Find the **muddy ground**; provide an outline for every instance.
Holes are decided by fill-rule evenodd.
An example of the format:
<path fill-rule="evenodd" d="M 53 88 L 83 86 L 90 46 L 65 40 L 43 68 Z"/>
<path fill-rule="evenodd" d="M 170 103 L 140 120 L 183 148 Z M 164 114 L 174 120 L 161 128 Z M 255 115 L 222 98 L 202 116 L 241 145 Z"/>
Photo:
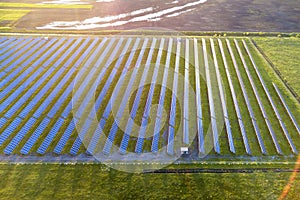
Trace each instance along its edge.
<path fill-rule="evenodd" d="M 291 0 L 287 1 L 275 0 L 208 0 L 206 3 L 195 6 L 194 10 L 175 17 L 168 18 L 164 17 L 159 21 L 146 22 L 146 21 L 141 22 L 129 23 L 125 25 L 115 27 L 99 28 L 92 30 L 124 30 L 145 27 L 157 27 L 175 30 L 196 31 L 262 31 L 273 32 L 277 31 L 284 32 L 300 32 L 300 4 L 299 0 Z M 93 9 L 35 9 L 27 15 L 19 20 L 15 25 L 15 29 L 34 29 L 45 25 L 54 21 L 73 21 L 77 20 L 81 21 L 88 18 L 97 17 L 103 17 L 109 15 L 115 15 L 128 12 L 135 10 L 149 7 L 153 7 L 158 10 L 171 7 L 165 2 L 172 2 L 172 0 L 167 1 L 157 0 L 117 0 L 110 3 L 96 3 L 90 0 L 89 2 L 94 5 Z M 181 0 L 177 5 L 182 5 L 187 2 L 192 2 L 187 0 Z M 39 2 L 42 0 L 30 0 L 33 2 Z M 16 3 L 19 0 L 9 0 Z"/>

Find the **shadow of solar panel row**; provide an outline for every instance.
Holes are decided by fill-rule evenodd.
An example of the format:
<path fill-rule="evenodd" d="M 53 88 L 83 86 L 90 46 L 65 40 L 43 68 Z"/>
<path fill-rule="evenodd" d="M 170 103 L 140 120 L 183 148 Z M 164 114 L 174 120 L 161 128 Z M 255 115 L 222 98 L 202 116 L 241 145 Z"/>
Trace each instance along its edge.
<path fill-rule="evenodd" d="M 31 97 L 34 92 L 36 92 L 40 85 L 46 80 L 53 70 L 51 69 L 50 69 L 39 79 L 35 83 L 25 94 L 24 93 L 20 99 L 6 112 L 5 116 L 9 118 L 11 118 L 15 113 L 23 104 L 27 102 L 27 100 Z M 16 92 L 11 95 L 5 102 L 6 103 L 10 103 L 14 101 L 24 90 L 26 86 L 30 85 L 32 81 L 29 79 L 27 79 L 26 82 L 21 85 L 16 91 Z M 42 70 L 40 67 L 33 76 L 38 76 L 42 71 Z M 28 108 L 27 109 L 31 110 L 32 108 L 32 106 L 29 107 L 29 105 L 27 106 Z"/>
<path fill-rule="evenodd" d="M 120 56 L 115 65 L 112 71 L 109 76 L 109 77 L 101 91 L 100 95 L 98 96 L 101 96 L 101 101 L 102 101 L 113 81 L 119 69 L 129 47 L 132 41 L 132 38 L 129 38 L 126 43 L 122 51 Z M 91 120 L 87 119 L 83 128 L 80 132 L 70 151 L 71 154 L 77 154 L 81 144 L 81 140 L 83 140 L 88 130 L 87 127 L 89 127 L 91 122 Z M 97 82 L 94 82 L 94 83 L 90 90 L 83 101 L 78 111 L 80 117 L 82 115 L 83 111 L 94 94 L 92 90 L 97 87 Z M 122 72 L 127 71 L 127 67 L 124 67 Z M 100 80 L 104 79 L 103 78 L 103 76 L 97 78 Z M 104 73 L 100 73 L 100 75 L 104 75 Z M 115 88 L 116 91 L 120 88 Z M 117 85 L 117 87 L 119 86 L 121 85 Z"/>
<path fill-rule="evenodd" d="M 33 109 L 39 101 L 49 90 L 55 83 L 59 78 L 61 75 L 65 70 L 66 69 L 62 68 L 60 70 L 53 75 L 51 79 L 47 82 L 45 86 L 40 89 L 38 93 L 28 104 L 22 111 L 19 115 L 20 117 L 25 118 L 32 109 L 33 111 Z M 50 75 L 49 71 L 47 71 L 48 76 Z M 47 78 L 46 76 L 45 78 Z"/>
<path fill-rule="evenodd" d="M 127 86 L 126 90 L 124 94 L 116 116 L 115 119 L 117 121 L 121 119 L 126 105 L 126 100 L 129 98 L 131 90 L 137 74 L 139 68 L 141 64 L 145 49 L 148 43 L 148 39 L 146 38 L 143 43 L 143 44 L 142 48 L 139 54 L 139 56 L 132 74 L 131 75 L 130 80 Z M 125 130 L 124 135 L 122 139 L 120 149 L 119 149 L 121 153 L 125 153 L 126 151 L 128 142 L 130 138 L 130 137 Z M 111 109 L 111 104 L 113 104 L 115 100 L 116 99 L 111 98 L 103 114 L 102 120 L 107 119 L 112 108 Z M 125 71 L 123 71 L 123 72 L 127 71 L 132 61 L 135 51 L 136 50 L 132 51 L 128 60 L 128 62 L 126 62 Z M 109 137 L 110 137 L 114 138 L 115 136 L 116 131 L 114 130 L 110 132 Z M 137 48 L 139 41 L 136 41 L 134 48 Z M 119 93 L 119 89 L 115 91 L 116 95 L 115 96 Z M 120 86 L 124 80 L 125 79 L 121 79 Z M 100 120 L 100 124 L 105 122 L 101 121 Z M 96 139 L 97 138 L 99 137 L 95 135 Z"/>
<path fill-rule="evenodd" d="M 298 125 L 296 120 L 289 108 L 284 99 L 280 91 L 276 85 L 277 84 L 273 83 L 273 87 L 275 88 L 276 92 L 279 97 L 281 102 L 284 106 L 288 114 L 294 125 L 297 130 L 297 131 L 300 135 L 300 130 L 299 125 Z"/>
<path fill-rule="evenodd" d="M 237 116 L 240 129 L 242 136 L 243 141 L 246 152 L 246 153 L 250 155 L 251 154 L 251 150 L 249 145 L 248 140 L 244 126 L 244 125 L 240 111 L 239 105 L 237 99 L 235 91 L 229 70 L 228 64 L 227 63 L 225 54 L 222 42 L 219 38 L 218 41 L 222 57 L 223 62 L 224 64 L 228 82 L 229 82 L 229 84 L 231 95 L 233 99 L 236 115 Z"/>
<path fill-rule="evenodd" d="M 126 133 L 130 135 L 131 133 L 135 117 L 136 117 L 137 111 L 140 104 L 141 98 L 142 93 L 145 85 L 146 78 L 147 78 L 151 63 L 151 62 L 155 48 L 155 47 L 157 40 L 156 38 L 153 38 L 149 53 L 147 58 L 145 67 L 141 78 L 139 84 L 138 90 L 136 94 L 132 108 L 130 112 L 130 119 L 128 119 L 128 122 L 126 126 L 125 133 Z M 127 136 L 126 138 L 123 136 L 121 143 L 123 147 L 127 147 L 124 149 L 127 149 L 129 139 Z M 110 129 L 112 130 L 112 134 L 109 134 L 113 136 L 112 138 L 113 140 L 115 136 L 115 132 L 114 129 Z M 148 95 L 147 101 L 151 100 L 148 98 L 150 98 Z M 106 143 L 104 148 L 106 148 Z"/>
<path fill-rule="evenodd" d="M 41 115 L 49 105 L 50 105 L 54 98 L 62 89 L 63 87 L 70 78 L 74 73 L 75 72 L 75 68 L 71 68 L 67 73 L 61 80 L 57 86 L 54 89 L 43 102 L 35 112 L 33 115 L 34 117 L 39 118 Z"/>
<path fill-rule="evenodd" d="M 229 119 L 228 112 L 227 108 L 226 101 L 222 84 L 222 78 L 220 73 L 219 66 L 218 62 L 215 48 L 213 39 L 210 39 L 211 48 L 213 56 L 215 70 L 217 78 L 217 84 L 219 89 L 219 93 L 222 107 L 223 114 L 223 118 L 225 122 L 226 131 L 227 133 L 230 150 L 232 153 L 236 153 L 235 148 L 233 140 L 231 127 Z M 200 151 L 201 152 L 204 150 Z"/>
<path fill-rule="evenodd" d="M 92 153 L 94 152 L 101 134 L 102 133 L 106 123 L 106 120 L 102 119 L 101 119 L 97 126 L 96 130 L 94 132 L 91 140 L 87 148 L 86 153 L 90 154 L 94 154 Z"/>
<path fill-rule="evenodd" d="M 62 151 L 64 147 L 69 139 L 75 128 L 75 124 L 74 119 L 72 119 L 69 124 L 67 128 L 64 133 L 60 139 L 58 143 L 55 147 L 53 152 L 57 154 L 60 154 Z"/>
<path fill-rule="evenodd" d="M 26 67 L 26 70 L 16 78 L 10 85 L 12 88 L 16 86 L 21 81 L 33 70 L 34 70 L 37 65 L 33 65 L 30 67 L 28 67 L 31 62 L 44 52 L 48 50 L 48 48 L 57 40 L 55 39 L 54 39 L 44 45 L 38 51 L 28 58 L 28 56 L 26 61 L 21 64 L 22 68 L 15 69 L 17 70 L 15 71 L 19 71 L 22 69 Z M 10 75 L 0 82 L 0 87 L 4 86 L 7 83 L 11 80 L 12 80 L 14 76 Z M 42 42 L 38 43 L 41 44 L 45 44 Z M 49 48 L 49 51 L 47 52 L 51 53 Z M 14 61 L 13 65 L 15 63 Z M 11 76 L 13 77 L 10 77 Z"/>
<path fill-rule="evenodd" d="M 12 37 L 8 37 L 10 38 L 4 37 L 0 39 L 2 39 L 2 42 L 0 44 L 0 48 L 6 47 L 10 45 L 9 44 L 16 40 L 18 38 Z M 1 52 L 2 52 L 2 48 L 0 51 Z"/>
<path fill-rule="evenodd" d="M 29 49 L 38 42 L 38 39 L 34 39 L 33 41 L 29 42 L 31 39 L 26 39 L 28 40 L 28 44 L 26 43 L 27 44 L 23 47 L 17 50 L 17 52 L 14 48 L 14 54 L 13 54 L 8 57 L 7 58 L 1 65 L 7 68 L 3 71 L 8 72 L 12 69 L 12 65 L 6 66 L 14 60 L 19 56 L 25 52 L 29 51 L 27 50 Z"/>
<path fill-rule="evenodd" d="M 14 68 L 18 66 L 18 68 L 14 70 L 11 76 L 9 77 L 15 77 L 12 75 L 16 75 L 16 74 L 24 69 L 25 65 L 20 65 L 20 63 L 29 58 L 32 53 L 36 52 L 37 49 L 41 47 L 40 46 L 44 44 L 45 42 L 43 39 L 42 41 L 36 40 L 39 42 L 35 42 L 32 44 L 27 45 L 27 46 L 32 45 L 30 49 L 25 49 L 27 48 L 21 49 L 24 51 L 17 52 L 19 53 L 14 55 L 16 56 L 12 56 L 10 62 L 14 60 L 15 58 L 13 57 L 18 57 L 19 55 L 23 55 L 20 57 L 9 65 L 10 66 L 6 67 L 4 71 L 8 73 L 9 72 L 13 70 Z"/>
<path fill-rule="evenodd" d="M 99 97 L 99 101 L 102 102 L 102 101 L 105 96 L 115 77 L 118 70 L 121 65 L 121 61 L 123 60 L 125 54 L 129 47 L 130 43 L 132 39 L 128 39 L 126 44 L 122 53 L 113 69 L 108 78 L 105 84 L 101 90 Z M 78 116 L 82 116 L 84 110 L 87 106 L 94 94 L 93 92 L 96 88 L 98 83 L 99 82 L 95 81 L 88 92 L 78 110 L 77 113 Z M 96 80 L 102 80 L 106 72 L 107 68 L 104 68 L 100 73 Z M 119 48 L 122 43 L 121 39 L 116 49 L 118 50 Z M 117 51 L 114 51 L 114 56 L 116 55 Z M 83 83 L 84 87 L 85 85 L 86 87 L 87 83 Z M 91 81 L 88 79 L 87 79 L 86 78 L 87 82 Z M 109 67 L 109 64 L 106 64 L 106 66 L 108 65 Z M 111 61 L 106 61 L 109 62 Z"/>
<path fill-rule="evenodd" d="M 136 145 L 135 150 L 136 153 L 142 153 L 144 141 L 144 139 L 146 132 L 148 123 L 148 119 L 150 114 L 150 111 L 154 93 L 155 87 L 155 86 L 157 83 L 157 78 L 161 61 L 162 55 L 162 54 L 164 47 L 165 40 L 163 37 L 160 42 L 159 50 L 155 65 L 154 74 L 153 72 L 150 88 L 148 94 L 148 95 L 142 119 L 141 127 L 139 133 L 139 134 Z"/>
<path fill-rule="evenodd" d="M 0 56 L 2 53 L 2 57 L 5 58 L 2 62 L 6 62 L 6 59 L 8 59 L 10 55 L 16 52 L 16 49 L 20 49 L 23 46 L 29 41 L 33 38 L 28 38 L 26 39 L 22 38 L 18 38 L 18 39 L 14 41 L 0 50 Z M 2 63 L 1 63 L 1 67 L 0 69 L 1 69 L 6 65 Z"/>
<path fill-rule="evenodd" d="M 60 118 L 58 118 L 58 119 L 50 131 L 47 135 L 43 142 L 40 146 L 37 151 L 37 153 L 42 154 L 44 154 L 57 134 L 64 122 L 64 119 Z"/>
<path fill-rule="evenodd" d="M 171 37 L 169 40 L 167 54 L 166 62 L 164 70 L 164 72 L 161 89 L 159 99 L 159 105 L 156 116 L 154 131 L 153 136 L 153 140 L 151 146 L 151 151 L 154 152 L 158 152 L 159 148 L 159 143 L 160 131 L 162 124 L 161 120 L 162 118 L 163 109 L 166 91 L 167 82 L 168 78 L 168 73 L 170 66 L 171 52 L 173 43 L 173 39 Z"/>
<path fill-rule="evenodd" d="M 16 147 L 21 141 L 32 127 L 35 124 L 36 120 L 35 118 L 30 118 L 18 133 L 11 141 L 6 147 L 4 150 L 4 153 L 7 154 L 11 154 L 14 150 Z"/>
<path fill-rule="evenodd" d="M 258 76 L 260 83 L 262 86 L 266 95 L 267 95 L 269 102 L 270 100 L 270 95 L 268 91 L 260 73 L 257 68 L 256 63 L 255 63 L 251 53 L 250 52 L 247 45 L 243 39 L 243 44 L 250 59 L 253 67 L 255 71 L 257 76 Z M 279 154 L 283 154 L 278 142 L 278 141 L 271 125 L 270 121 L 266 118 L 266 123 L 271 135 L 273 142 L 278 153 Z M 272 108 L 274 108 L 273 105 Z M 271 101 L 272 103 L 272 100 Z"/>
<path fill-rule="evenodd" d="M 23 147 L 20 152 L 23 154 L 28 154 L 30 150 L 43 132 L 50 122 L 50 119 L 46 118 L 44 118 L 44 119 L 40 124 L 35 130 L 31 136 L 28 140 Z"/>
<path fill-rule="evenodd" d="M 247 107 L 249 113 L 251 118 L 252 124 L 254 128 L 256 136 L 258 140 L 261 151 L 263 154 L 267 154 L 267 152 L 263 141 L 261 135 L 253 110 L 248 97 L 246 90 L 244 86 L 244 83 L 242 79 L 241 75 L 235 61 L 235 68 L 238 75 L 239 84 L 242 86 L 242 90 L 243 94 Z M 243 64 L 244 68 L 248 69 L 246 62 L 243 56 L 240 48 L 236 40 L 234 40 L 235 45 L 237 49 Z M 256 86 L 255 88 L 253 81 L 252 83 L 252 78 L 250 78 L 251 85 L 253 90 L 256 90 Z M 248 79 L 249 77 L 249 73 L 247 70 L 246 74 L 247 72 Z M 257 91 L 255 91 L 255 95 L 257 95 Z M 233 57 L 233 54 L 232 55 Z"/>

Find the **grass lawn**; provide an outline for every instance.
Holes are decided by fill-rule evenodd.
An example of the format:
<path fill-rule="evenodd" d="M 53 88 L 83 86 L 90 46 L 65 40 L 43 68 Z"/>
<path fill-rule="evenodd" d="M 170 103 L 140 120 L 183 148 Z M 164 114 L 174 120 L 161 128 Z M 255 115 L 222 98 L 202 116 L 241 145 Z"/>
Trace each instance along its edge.
<path fill-rule="evenodd" d="M 104 165 L 60 165 L 52 164 L 50 165 L 0 165 L 0 176 L 2 180 L 0 183 L 0 194 L 2 199 L 16 199 L 20 198 L 41 199 L 63 199 L 68 198 L 79 199 L 83 199 L 87 198 L 92 199 L 276 199 L 280 196 L 292 173 L 258 173 L 240 174 L 236 173 L 226 174 L 197 173 L 189 174 L 129 174 L 106 168 Z M 294 199 L 299 191 L 300 180 L 298 176 L 291 188 L 288 199 Z"/>
<path fill-rule="evenodd" d="M 260 48 L 261 47 L 265 54 L 271 59 L 274 64 L 279 70 L 289 84 L 300 97 L 300 85 L 299 78 L 300 62 L 299 58 L 300 46 L 300 38 L 272 38 L 258 37 L 254 39 Z"/>
<path fill-rule="evenodd" d="M 70 5 L 52 4 L 39 4 L 21 3 L 16 3 L 4 2 L 0 2 L 0 8 L 61 8 L 70 9 L 75 8 L 79 9 L 83 8 L 88 9 L 92 8 L 92 5 Z"/>

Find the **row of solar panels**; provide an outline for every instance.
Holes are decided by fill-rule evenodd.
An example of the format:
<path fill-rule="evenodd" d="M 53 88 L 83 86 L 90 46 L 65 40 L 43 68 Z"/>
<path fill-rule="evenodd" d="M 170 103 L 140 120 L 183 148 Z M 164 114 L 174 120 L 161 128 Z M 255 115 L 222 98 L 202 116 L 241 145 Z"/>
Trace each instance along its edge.
<path fill-rule="evenodd" d="M 16 119 L 6 128 L 0 137 L 0 143 L 2 144 L 34 108 L 41 98 L 44 97 L 57 80 L 61 80 L 36 110 L 32 117 L 28 120 L 20 131 L 5 148 L 4 152 L 10 155 L 37 120 L 50 104 L 56 103 L 48 113 L 46 118 L 42 121 L 23 147 L 20 153 L 27 154 L 43 132 L 45 128 L 71 93 L 74 82 L 70 81 L 76 69 L 88 54 L 80 52 L 91 40 L 78 38 L 74 43 L 73 39 L 69 39 L 63 44 L 64 38 L 58 40 L 55 38 L 47 42 L 41 40 L 39 47 L 34 46 L 35 50 L 44 45 L 34 55 L 47 52 L 47 48 L 51 47 L 49 51 L 54 53 L 51 57 L 43 56 L 44 60 L 39 59 L 26 70 L 22 72 L 18 66 L 12 74 L 7 76 L 11 79 L 17 75 L 24 78 L 32 71 L 33 75 L 1 103 L 1 112 L 17 98 L 21 96 L 20 100 L 11 107 L 0 120 L 0 128 L 4 126 L 7 122 L 38 89 L 38 93 L 18 115 Z M 99 45 L 80 70 L 77 78 L 84 80 L 75 94 L 79 97 L 84 95 L 86 85 L 92 78 L 103 58 L 110 52 L 115 40 L 104 38 Z M 170 116 L 169 120 L 167 153 L 174 154 L 174 138 L 176 110 L 176 97 L 178 82 L 180 51 L 180 42 L 177 42 L 176 58 Z M 199 71 L 197 39 L 194 39 L 195 56 L 197 99 L 197 116 L 199 148 L 199 152 L 204 152 L 204 139 L 203 135 Z M 37 152 L 44 154 L 72 109 L 71 99 L 56 123 L 51 130 Z M 96 102 L 96 111 L 98 111 L 103 99 L 111 84 L 133 39 L 128 39 L 119 58 L 116 63 Z M 157 40 L 153 38 L 143 74 L 131 113 L 131 118 L 134 120 L 140 100 L 144 82 L 147 76 L 150 64 Z M 106 122 L 115 99 L 111 99 L 101 119 L 101 129 L 94 130 L 93 138 L 88 150 L 92 154 Z M 104 153 L 109 154 L 118 128 L 118 121 L 122 116 L 124 109 L 124 104 L 119 109 L 116 120 L 111 129 L 103 150 Z M 75 128 L 76 120 L 72 120 L 54 149 L 54 153 L 61 153 Z M 230 89 L 235 103 L 235 107 L 247 153 L 251 153 L 232 82 Z M 101 80 L 120 49 L 124 39 L 119 39 L 102 70 L 98 75 L 98 79 Z M 73 144 L 70 153 L 77 154 L 91 122 L 87 120 L 85 125 Z M 212 122 L 215 121 L 214 106 L 211 89 L 210 78 L 208 66 L 207 55 L 204 55 L 206 70 L 207 83 L 210 96 L 209 101 Z M 133 121 L 129 119 L 120 147 L 120 152 L 125 153 L 127 148 Z M 235 67 L 248 109 L 252 119 L 254 127 L 256 127 L 255 118 L 239 73 L 236 62 L 234 62 Z M 154 153 L 158 151 L 159 134 L 161 111 L 157 116 L 157 120 L 151 149 Z M 146 126 L 155 85 L 151 85 L 144 112 L 142 125 Z M 225 102 L 223 98 L 223 109 L 231 151 L 235 151 Z M 145 39 L 134 71 L 130 80 L 134 81 L 137 70 L 141 63 L 148 40 Z M 138 141 L 136 145 L 136 152 L 141 153 L 143 145 L 145 129 L 142 127 L 139 133 Z M 215 152 L 220 153 L 216 123 L 212 123 L 212 127 L 214 138 Z M 221 51 L 229 83 L 231 79 L 221 41 L 218 41 Z M 271 98 L 257 69 L 245 42 L 242 41 L 249 55 L 267 95 Z M 28 44 L 35 43 L 39 40 L 29 38 L 24 40 L 16 39 L 15 45 L 23 41 L 23 45 L 19 44 L 18 48 Z M 88 101 L 93 96 L 86 96 L 87 99 L 82 101 L 77 114 L 81 116 Z M 161 39 L 156 66 L 160 63 L 165 39 Z M 123 69 L 122 74 L 126 73 L 135 53 L 131 50 L 127 63 Z M 282 123 L 283 130 L 294 153 L 298 153 Z M 9 48 L 2 50 L 5 56 L 13 54 L 15 59 L 22 54 L 17 51 L 14 55 Z M 108 40 L 110 41 L 93 67 L 92 63 Z M 258 139 L 263 153 L 266 153 L 263 143 L 259 134 L 259 129 L 255 128 Z M 249 73 L 247 73 L 257 99 L 261 105 L 260 99 Z M 15 79 L 8 87 L 14 88 L 21 83 L 22 79 Z M 22 95 L 24 88 L 28 87 L 32 79 L 38 79 L 26 93 Z M 48 67 L 66 47 L 69 49 L 49 68 Z M 126 103 L 131 90 L 132 84 L 128 84 L 128 89 L 124 95 Z M 66 69 L 75 59 L 78 55 L 82 55 L 71 69 Z M 188 128 L 184 128 L 184 142 L 189 140 Z M 187 62 L 189 57 L 189 44 L 187 41 L 185 54 Z M 273 140 L 278 152 L 281 153 L 280 148 L 273 133 Z M 158 68 L 157 66 L 152 78 L 152 82 L 156 82 Z M 229 41 L 226 42 L 233 61 L 235 59 L 231 49 Z M 90 50 L 95 47 L 98 41 L 96 38 L 88 48 Z M 278 119 L 282 122 L 274 104 L 269 98 Z M 26 57 L 22 56 L 17 61 L 23 64 L 27 62 Z M 1 97 L 4 98 L 11 91 L 3 89 Z M 55 70 L 57 66 L 62 66 L 54 74 L 50 80 L 46 80 Z M 202 42 L 204 54 L 207 54 L 204 38 Z M 44 63 L 45 71 L 41 68 L 35 69 L 40 63 Z M 167 69 L 170 62 L 170 52 L 166 60 Z M 140 39 L 136 39 L 134 49 L 138 47 Z M 172 46 L 173 40 L 169 39 L 169 53 Z M 165 97 L 165 90 L 161 90 L 160 97 Z M 188 74 L 188 63 L 186 65 L 184 74 Z M 160 106 L 164 104 L 164 98 L 160 98 Z M 188 115 L 184 114 L 184 121 L 188 122 Z M 58 95 L 64 87 L 68 87 L 62 94 Z M 1 63 L 11 63 L 8 58 Z M 235 40 L 236 46 L 241 56 L 238 44 Z M 4 79 L 3 86 L 10 80 Z M 82 77 L 86 71 L 88 74 L 86 78 Z M 185 83 L 188 83 L 188 76 L 185 76 Z M 184 98 L 187 103 L 188 91 Z M 166 81 L 168 75 L 164 76 L 163 81 Z M 183 109 L 188 110 L 188 103 Z M 221 82 L 219 73 L 219 89 Z M 247 67 L 241 55 L 244 66 Z M 214 48 L 212 48 L 213 54 L 215 56 Z M 216 59 L 214 63 L 217 70 Z M 62 64 L 66 57 L 69 58 Z M 57 102 L 53 101 L 58 96 Z M 213 47 L 213 39 L 210 43 Z M 38 88 L 44 83 L 44 87 Z M 88 95 L 94 94 L 88 91 Z M 186 122 L 184 127 L 189 126 Z M 42 72 L 46 73 L 40 77 Z M 265 113 L 263 107 L 260 109 Z M 119 83 L 119 88 L 123 85 Z M 269 128 L 271 123 L 267 123 Z M 59 50 L 55 50 L 60 46 Z"/>

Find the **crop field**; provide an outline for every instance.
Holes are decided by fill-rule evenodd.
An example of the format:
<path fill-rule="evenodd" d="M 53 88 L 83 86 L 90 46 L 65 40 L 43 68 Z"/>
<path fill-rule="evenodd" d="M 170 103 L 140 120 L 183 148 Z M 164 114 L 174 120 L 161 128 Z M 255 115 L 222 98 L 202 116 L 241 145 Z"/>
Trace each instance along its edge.
<path fill-rule="evenodd" d="M 121 158 L 132 152 L 140 154 L 149 153 L 154 157 L 161 154 L 166 158 L 179 155 L 180 147 L 189 145 L 192 158 L 213 157 L 223 156 L 227 158 L 259 156 L 278 156 L 298 154 L 300 146 L 299 139 L 299 103 L 292 98 L 286 98 L 290 93 L 247 38 L 195 38 L 183 37 L 179 38 L 147 37 L 52 37 L 48 38 L 38 37 L 20 37 L 2 36 L 0 51 L 1 56 L 0 81 L 0 150 L 5 154 L 41 155 L 49 153 L 78 155 L 99 154 L 106 156 L 117 155 Z"/>

